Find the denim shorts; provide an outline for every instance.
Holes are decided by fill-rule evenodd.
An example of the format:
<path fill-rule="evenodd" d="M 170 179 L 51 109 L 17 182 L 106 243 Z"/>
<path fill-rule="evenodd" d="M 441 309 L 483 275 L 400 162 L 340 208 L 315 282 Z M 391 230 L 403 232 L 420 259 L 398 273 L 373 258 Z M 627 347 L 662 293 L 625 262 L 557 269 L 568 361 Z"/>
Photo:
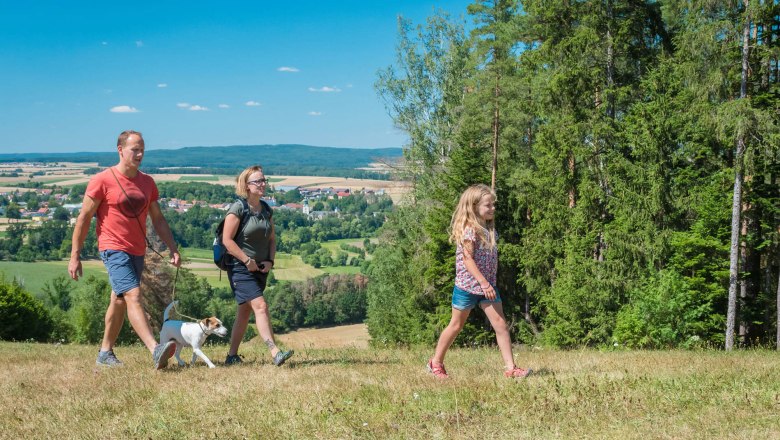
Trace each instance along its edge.
<path fill-rule="evenodd" d="M 463 311 L 473 309 L 478 304 L 484 303 L 488 304 L 493 303 L 501 303 L 501 299 L 497 289 L 495 292 L 497 297 L 493 300 L 491 300 L 482 295 L 477 295 L 470 293 L 455 286 L 453 290 L 452 303 L 453 308 Z"/>
<path fill-rule="evenodd" d="M 144 266 L 144 256 L 137 256 L 129 254 L 123 251 L 105 250 L 100 252 L 101 258 L 108 272 L 109 279 L 113 292 L 119 297 L 131 289 L 139 287 Z"/>
<path fill-rule="evenodd" d="M 250 272 L 241 262 L 237 262 L 232 267 L 228 267 L 228 278 L 236 300 L 239 305 L 259 297 L 263 296 L 263 292 L 266 286 L 268 274 L 260 272 Z"/>

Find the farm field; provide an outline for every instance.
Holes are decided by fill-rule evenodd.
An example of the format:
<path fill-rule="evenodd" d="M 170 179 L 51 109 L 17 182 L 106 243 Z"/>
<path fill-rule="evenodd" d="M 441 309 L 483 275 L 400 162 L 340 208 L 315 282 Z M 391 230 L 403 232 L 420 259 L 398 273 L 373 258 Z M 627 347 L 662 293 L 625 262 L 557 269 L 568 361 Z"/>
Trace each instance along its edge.
<path fill-rule="evenodd" d="M 0 342 L 0 361 L 5 367 L 0 381 L 0 418 L 3 422 L 2 438 L 254 438 L 285 439 L 311 438 L 474 439 L 780 439 L 777 411 L 780 388 L 780 354 L 774 351 L 623 351 L 516 349 L 518 363 L 536 372 L 523 380 L 504 379 L 496 348 L 452 349 L 446 359 L 450 380 L 436 380 L 423 369 L 433 347 L 401 348 L 328 348 L 290 341 L 288 346 L 297 352 L 281 369 L 273 366 L 262 342 L 256 339 L 242 345 L 243 365 L 224 367 L 225 345 L 209 345 L 203 350 L 218 366 L 210 370 L 201 361 L 186 369 L 171 364 L 167 370 L 153 371 L 148 351 L 138 346 L 117 346 L 116 353 L 125 364 L 120 373 L 94 367 L 95 346 Z"/>
<path fill-rule="evenodd" d="M 360 268 L 353 266 L 343 266 L 315 268 L 303 262 L 300 256 L 282 253 L 277 253 L 273 271 L 275 278 L 279 280 L 290 281 L 301 281 L 327 273 L 336 274 L 355 274 L 360 273 Z M 182 256 L 191 261 L 185 267 L 189 268 L 195 274 L 206 278 L 213 287 L 229 287 L 226 272 L 221 273 L 221 282 L 219 272 L 213 263 L 212 249 L 181 248 Z M 323 243 L 323 247 L 333 247 L 332 242 Z M 354 239 L 342 240 L 352 243 Z M 334 249 L 339 249 L 337 244 Z"/>
<path fill-rule="evenodd" d="M 275 267 L 272 271 L 277 280 L 294 281 L 302 281 L 308 278 L 312 278 L 324 273 L 322 270 L 316 269 L 302 262 L 300 256 L 278 253 L 275 260 Z M 213 263 L 213 258 L 210 250 L 207 256 L 203 257 L 193 257 L 187 256 L 191 249 L 182 250 L 183 254 L 191 261 L 184 266 L 191 270 L 194 274 L 205 278 L 214 287 L 229 287 L 229 284 L 226 271 L 220 272 Z M 205 250 L 199 249 L 197 253 L 202 255 Z"/>
<path fill-rule="evenodd" d="M 33 181 L 38 181 L 48 184 L 55 184 L 61 186 L 68 186 L 87 183 L 90 177 L 82 172 L 89 168 L 96 167 L 98 163 L 61 163 L 62 167 L 24 165 L 19 167 L 15 165 L 0 167 L 0 172 L 11 172 L 21 167 L 22 173 L 19 177 L 0 177 L 0 192 L 18 190 L 29 190 L 13 185 L 30 181 L 29 174 L 44 171 L 46 175 L 33 177 Z M 272 185 L 289 186 L 346 188 L 353 190 L 371 189 L 375 190 L 382 189 L 397 203 L 401 201 L 404 195 L 411 188 L 408 182 L 382 180 L 313 176 L 273 176 L 269 175 Z M 234 185 L 236 176 L 228 175 L 180 174 L 169 174 L 151 174 L 157 182 L 172 181 L 198 181 L 226 185 Z"/>
<path fill-rule="evenodd" d="M 282 344 L 290 347 L 313 348 L 359 348 L 364 349 L 369 348 L 370 335 L 365 324 L 353 324 L 326 328 L 306 329 L 301 329 L 287 333 L 277 335 L 276 339 Z"/>
<path fill-rule="evenodd" d="M 44 285 L 52 279 L 60 275 L 67 275 L 67 259 L 58 261 L 42 261 L 30 263 L 26 262 L 0 261 L 0 271 L 8 280 L 17 279 L 31 292 L 37 295 L 41 293 Z M 344 266 L 328 267 L 317 269 L 303 262 L 300 256 L 278 253 L 275 262 L 274 275 L 278 280 L 291 281 L 303 281 L 326 273 L 335 274 L 355 274 L 360 273 L 360 268 L 353 266 Z M 205 278 L 214 287 L 229 288 L 229 283 L 225 272 L 221 272 L 213 265 L 212 249 L 181 248 L 182 255 L 187 261 L 183 267 L 190 269 L 194 274 Z M 102 262 L 98 259 L 82 261 L 84 276 L 93 275 L 107 279 L 107 274 Z M 351 243 L 355 240 L 346 240 Z"/>
<path fill-rule="evenodd" d="M 331 251 L 334 256 L 337 251 L 344 251 L 340 248 L 341 244 L 346 244 L 354 246 L 358 248 L 363 248 L 363 239 L 358 239 L 351 238 L 347 239 L 332 240 L 322 243 L 322 247 L 327 249 Z M 345 251 L 349 254 L 350 259 L 355 256 L 358 256 L 358 254 L 350 251 Z M 366 257 L 367 260 L 371 260 L 373 255 L 367 254 Z M 376 242 L 376 239 L 370 239 Z"/>
<path fill-rule="evenodd" d="M 37 296 L 41 295 L 45 284 L 56 277 L 62 275 L 70 279 L 67 270 L 68 260 L 62 260 L 60 261 L 16 262 L 10 261 L 0 261 L 0 272 L 8 280 L 16 279 L 25 289 Z M 98 258 L 94 260 L 83 260 L 82 265 L 84 278 L 91 275 L 108 280 L 108 276 L 103 264 Z"/>

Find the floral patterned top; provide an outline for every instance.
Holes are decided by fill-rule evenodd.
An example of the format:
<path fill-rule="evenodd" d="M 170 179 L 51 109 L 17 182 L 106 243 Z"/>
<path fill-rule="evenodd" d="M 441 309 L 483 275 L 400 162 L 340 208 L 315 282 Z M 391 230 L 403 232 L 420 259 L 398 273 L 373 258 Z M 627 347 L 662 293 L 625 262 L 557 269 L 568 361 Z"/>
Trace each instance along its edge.
<path fill-rule="evenodd" d="M 474 246 L 473 258 L 479 270 L 491 285 L 495 286 L 497 273 L 498 259 L 497 249 L 487 249 L 477 237 L 472 227 L 466 227 L 464 231 L 463 240 L 473 242 Z M 455 286 L 472 294 L 480 295 L 484 295 L 479 282 L 468 271 L 464 262 L 464 250 L 463 245 L 458 243 L 456 253 L 456 273 Z M 494 232 L 498 241 L 497 232 Z"/>

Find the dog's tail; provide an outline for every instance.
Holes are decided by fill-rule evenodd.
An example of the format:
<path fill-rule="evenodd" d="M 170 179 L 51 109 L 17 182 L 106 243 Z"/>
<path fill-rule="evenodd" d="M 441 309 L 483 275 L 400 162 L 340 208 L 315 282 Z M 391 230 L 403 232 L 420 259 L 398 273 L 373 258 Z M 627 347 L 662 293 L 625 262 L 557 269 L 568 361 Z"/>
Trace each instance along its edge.
<path fill-rule="evenodd" d="M 169 313 L 172 308 L 178 304 L 178 300 L 170 303 L 165 309 L 163 318 L 164 322 L 169 320 Z"/>

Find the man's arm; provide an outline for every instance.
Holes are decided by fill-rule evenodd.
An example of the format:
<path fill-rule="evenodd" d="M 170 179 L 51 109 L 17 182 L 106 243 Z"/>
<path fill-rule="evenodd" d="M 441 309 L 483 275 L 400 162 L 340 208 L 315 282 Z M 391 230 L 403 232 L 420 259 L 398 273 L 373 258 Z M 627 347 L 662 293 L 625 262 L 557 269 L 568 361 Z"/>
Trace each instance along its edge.
<path fill-rule="evenodd" d="M 149 207 L 149 213 L 154 228 L 160 238 L 166 245 L 169 249 L 171 254 L 171 263 L 178 268 L 181 263 L 181 260 L 179 252 L 171 231 L 157 201 L 152 201 Z"/>
<path fill-rule="evenodd" d="M 80 259 L 80 254 L 89 231 L 91 221 L 100 205 L 101 200 L 95 200 L 90 197 L 85 195 L 83 200 L 81 209 L 74 228 L 72 239 L 72 247 L 70 261 L 68 267 L 68 271 L 71 278 L 77 281 L 82 274 L 82 265 Z"/>

